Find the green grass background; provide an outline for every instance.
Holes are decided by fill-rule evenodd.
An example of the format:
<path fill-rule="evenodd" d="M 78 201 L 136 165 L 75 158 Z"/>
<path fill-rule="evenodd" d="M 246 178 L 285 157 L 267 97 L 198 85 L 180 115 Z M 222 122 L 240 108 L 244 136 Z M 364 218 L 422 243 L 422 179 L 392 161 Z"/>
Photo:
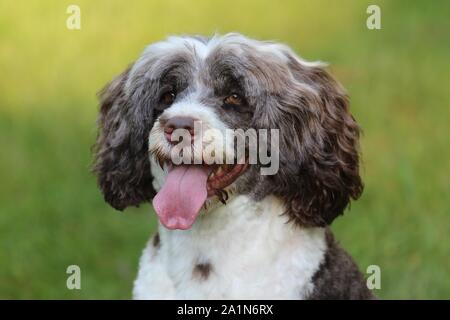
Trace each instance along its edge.
<path fill-rule="evenodd" d="M 130 298 L 140 252 L 156 224 L 150 204 L 120 213 L 109 207 L 103 200 L 89 171 L 91 156 L 90 148 L 95 138 L 95 120 L 98 109 L 95 94 L 103 85 L 135 59 L 147 44 L 172 34 L 189 33 L 211 34 L 237 31 L 259 39 L 273 39 L 287 43 L 306 59 L 328 61 L 332 72 L 350 92 L 352 111 L 364 130 L 362 139 L 364 194 L 333 226 L 336 236 L 357 261 L 363 271 L 372 263 L 381 266 L 382 288 L 375 293 L 382 298 L 450 298 L 450 260 L 449 256 L 450 206 L 449 94 L 450 72 L 449 1 L 206 1 L 22 1 L 5 0 L 0 5 L 0 298 Z M 382 30 L 371 31 L 366 28 L 366 9 L 369 4 L 379 4 L 382 12 Z M 81 7 L 82 29 L 74 32 L 66 28 L 66 8 L 71 3 Z M 80 265 L 82 273 L 82 290 L 66 289 L 66 267 L 72 264 Z"/>

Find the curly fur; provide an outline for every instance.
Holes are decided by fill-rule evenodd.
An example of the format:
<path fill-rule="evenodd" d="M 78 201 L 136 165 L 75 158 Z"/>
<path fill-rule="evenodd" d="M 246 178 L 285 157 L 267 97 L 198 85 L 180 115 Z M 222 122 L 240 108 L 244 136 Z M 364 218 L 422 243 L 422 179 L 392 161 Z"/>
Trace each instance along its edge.
<path fill-rule="evenodd" d="M 208 117 L 211 125 L 234 129 L 280 129 L 280 161 L 278 174 L 265 176 L 260 175 L 261 164 L 253 164 L 235 183 L 232 197 L 219 193 L 219 199 L 229 207 L 236 206 L 235 196 L 245 203 L 239 210 L 253 210 L 257 203 L 271 199 L 282 202 L 283 206 L 276 214 L 284 214 L 293 225 L 306 234 L 313 228 L 326 228 L 338 216 L 342 214 L 352 199 L 357 199 L 364 189 L 359 173 L 359 128 L 349 109 L 349 100 L 343 88 L 325 69 L 323 64 L 306 62 L 286 46 L 277 43 L 256 41 L 237 34 L 211 37 L 173 37 L 148 47 L 138 60 L 102 90 L 100 96 L 99 131 L 94 149 L 95 159 L 93 168 L 106 201 L 119 210 L 151 200 L 155 194 L 153 182 L 157 171 L 159 186 L 164 180 L 164 171 L 150 165 L 149 157 L 156 163 L 168 155 L 160 149 L 152 149 L 149 155 L 149 139 L 156 139 L 150 133 L 151 128 L 160 125 L 159 120 L 170 114 L 200 112 Z M 300 297 L 321 298 L 367 298 L 371 297 L 356 266 L 348 255 L 336 245 L 327 230 L 326 252 L 312 255 L 313 250 L 326 250 L 321 246 L 312 247 L 301 253 L 315 256 L 315 266 L 324 259 L 313 278 L 304 279 L 305 290 Z M 223 96 L 236 91 L 245 96 L 246 104 L 237 109 L 222 108 Z M 159 97 L 168 87 L 178 92 L 174 107 L 162 107 Z M 169 243 L 176 243 L 181 233 L 163 231 L 160 226 L 160 234 L 173 238 Z M 238 228 L 242 233 L 233 233 L 232 240 L 237 241 L 253 230 Z M 190 243 L 185 243 L 191 250 L 215 250 Z M 215 212 L 224 211 L 223 206 L 213 205 L 207 214 L 213 216 Z M 208 270 L 218 270 L 213 261 L 207 260 Z M 176 249 L 165 246 L 163 241 L 162 249 L 168 255 Z M 280 221 L 267 218 L 269 222 L 278 225 Z M 161 263 L 157 268 L 171 268 Z M 203 262 L 197 269 L 205 271 Z M 164 285 L 173 288 L 168 279 Z M 144 270 L 154 270 L 145 264 Z M 147 277 L 140 285 L 147 283 Z M 188 236 L 182 241 L 190 241 Z M 271 240 L 262 238 L 261 242 Z M 297 260 L 304 261 L 300 255 Z"/>
<path fill-rule="evenodd" d="M 140 123 L 147 122 L 151 116 L 134 112 L 137 106 L 132 105 L 130 100 L 124 91 L 124 87 L 131 67 L 116 78 L 99 93 L 101 107 L 98 121 L 99 131 L 95 148 L 95 162 L 93 170 L 97 175 L 100 188 L 104 195 L 105 200 L 118 210 L 122 210 L 128 206 L 136 206 L 145 201 L 149 201 L 154 194 L 147 152 L 148 148 L 148 136 L 150 128 L 145 129 L 146 125 L 136 126 Z"/>

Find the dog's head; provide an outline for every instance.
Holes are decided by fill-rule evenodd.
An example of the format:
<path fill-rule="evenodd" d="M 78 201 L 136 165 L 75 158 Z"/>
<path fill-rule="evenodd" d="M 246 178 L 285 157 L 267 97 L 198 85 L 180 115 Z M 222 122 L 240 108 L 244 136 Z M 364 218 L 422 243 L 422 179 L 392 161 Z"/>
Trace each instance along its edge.
<path fill-rule="evenodd" d="M 349 111 L 347 97 L 343 89 L 322 67 L 321 63 L 310 63 L 301 59 L 287 47 L 277 43 L 256 41 L 237 34 L 229 34 L 208 39 L 199 37 L 173 37 L 147 47 L 139 59 L 108 85 L 100 94 L 101 104 L 94 170 L 106 201 L 119 210 L 152 200 L 161 223 L 168 227 L 184 229 L 191 227 L 202 208 L 225 202 L 231 194 L 247 194 L 258 201 L 271 193 L 284 201 L 286 212 L 294 222 L 303 226 L 326 226 L 347 207 L 351 198 L 357 199 L 363 190 L 359 172 L 358 148 L 359 128 Z"/>

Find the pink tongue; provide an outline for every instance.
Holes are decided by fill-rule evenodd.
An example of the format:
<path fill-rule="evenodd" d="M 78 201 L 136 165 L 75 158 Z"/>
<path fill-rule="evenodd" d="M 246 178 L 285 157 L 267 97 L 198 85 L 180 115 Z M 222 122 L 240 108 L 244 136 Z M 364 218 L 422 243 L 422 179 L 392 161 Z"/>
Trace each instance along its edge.
<path fill-rule="evenodd" d="M 201 166 L 193 165 L 187 166 L 177 166 L 172 168 L 167 177 L 164 185 L 153 199 L 153 205 L 160 220 L 163 225 L 170 229 L 187 229 L 191 227 L 197 216 L 207 197 L 207 181 L 209 170 Z"/>

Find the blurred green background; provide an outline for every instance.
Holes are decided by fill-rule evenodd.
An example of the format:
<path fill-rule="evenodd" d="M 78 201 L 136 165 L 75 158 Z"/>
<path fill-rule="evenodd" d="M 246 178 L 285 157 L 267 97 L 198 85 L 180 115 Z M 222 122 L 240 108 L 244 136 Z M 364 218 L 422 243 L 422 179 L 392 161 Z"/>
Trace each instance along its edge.
<path fill-rule="evenodd" d="M 362 138 L 364 194 L 333 226 L 336 236 L 357 261 L 362 271 L 372 264 L 381 266 L 381 290 L 375 291 L 380 298 L 450 298 L 450 198 L 449 98 L 450 68 L 449 1 L 443 1 L 225 1 L 2 1 L 0 6 L 0 298 L 130 298 L 139 256 L 156 223 L 150 204 L 120 214 L 104 202 L 89 168 L 91 161 L 90 147 L 95 139 L 97 109 L 96 92 L 115 75 L 136 59 L 145 46 L 170 34 L 190 33 L 210 35 L 235 31 L 260 39 L 272 39 L 287 43 L 306 59 L 328 61 L 332 72 L 350 92 L 352 112 L 365 131 Z M 66 267 L 72 264 L 80 265 L 82 273 L 82 290 L 66 289 Z M 382 30 L 368 30 L 366 26 L 368 4 L 379 4 L 382 15 Z M 81 30 L 68 30 L 66 8 L 71 3 L 81 7 Z"/>

